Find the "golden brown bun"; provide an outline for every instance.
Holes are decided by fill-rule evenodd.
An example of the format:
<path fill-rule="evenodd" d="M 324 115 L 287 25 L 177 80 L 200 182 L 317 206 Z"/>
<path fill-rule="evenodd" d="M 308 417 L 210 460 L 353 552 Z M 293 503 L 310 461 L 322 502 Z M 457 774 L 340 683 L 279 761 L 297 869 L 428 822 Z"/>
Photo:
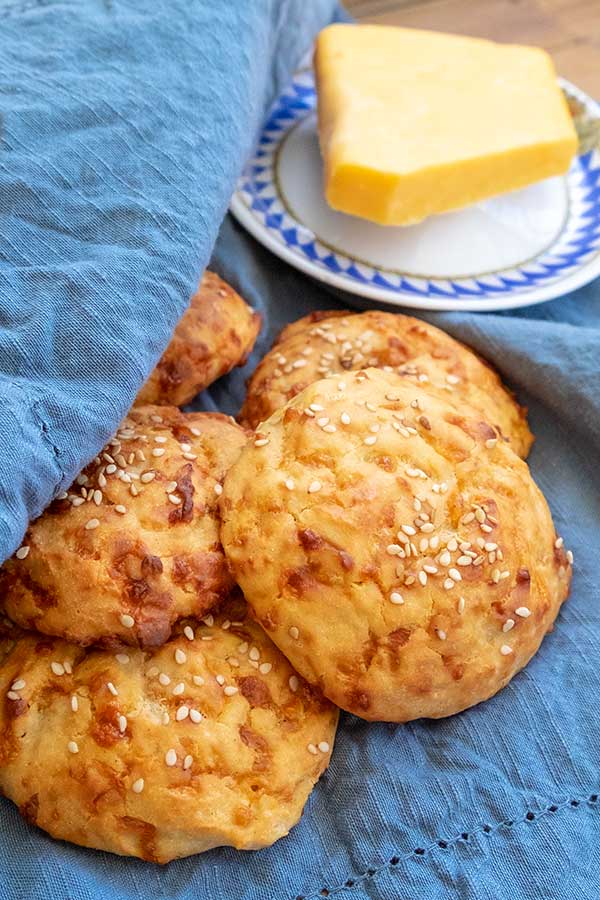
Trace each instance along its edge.
<path fill-rule="evenodd" d="M 28 529 L 21 548 L 0 570 L 0 594 L 6 613 L 20 625 L 86 644 L 100 641 L 111 646 L 120 641 L 143 646 L 158 646 L 168 639 L 173 622 L 185 615 L 201 615 L 227 594 L 233 585 L 219 540 L 218 495 L 227 468 L 236 459 L 247 438 L 245 432 L 228 417 L 219 414 L 183 413 L 175 407 L 134 407 L 104 451 L 84 471 L 64 497 L 55 501 Z"/>
<path fill-rule="evenodd" d="M 223 546 L 236 578 L 259 621 L 299 672 L 338 705 L 366 719 L 398 721 L 451 715 L 495 694 L 527 663 L 550 628 L 569 589 L 571 570 L 568 555 L 557 540 L 549 510 L 527 467 L 484 422 L 464 416 L 424 388 L 378 368 L 316 381 L 264 424 L 227 474 L 221 499 Z"/>
<path fill-rule="evenodd" d="M 186 630 L 192 641 L 181 632 L 161 649 L 150 652 L 130 648 L 117 654 L 107 650 L 87 650 L 63 641 L 28 633 L 0 639 L 1 736 L 0 741 L 0 790 L 16 803 L 25 817 L 55 837 L 83 845 L 163 863 L 221 845 L 257 850 L 284 836 L 298 820 L 311 789 L 328 764 L 335 734 L 338 711 L 305 684 L 258 626 L 246 617 L 244 603 L 228 604 L 210 627 L 189 620 Z"/>
<path fill-rule="evenodd" d="M 467 403 L 507 440 L 518 455 L 526 457 L 533 441 L 526 419 L 526 412 L 503 385 L 497 373 L 468 348 L 438 329 L 424 322 L 404 315 L 375 311 L 358 314 L 330 311 L 314 313 L 286 327 L 271 350 L 260 363 L 248 383 L 248 392 L 240 417 L 241 421 L 254 428 L 309 384 L 327 375 L 374 366 L 397 372 L 413 383 L 426 385 L 431 392 L 461 408 Z"/>
<path fill-rule="evenodd" d="M 190 305 L 177 325 L 172 338 L 165 352 L 138 395 L 136 404 L 164 404 L 181 406 L 191 401 L 195 395 L 235 367 L 244 365 L 260 330 L 261 319 L 229 285 L 213 272 L 206 271 L 197 292 L 191 298 Z"/>

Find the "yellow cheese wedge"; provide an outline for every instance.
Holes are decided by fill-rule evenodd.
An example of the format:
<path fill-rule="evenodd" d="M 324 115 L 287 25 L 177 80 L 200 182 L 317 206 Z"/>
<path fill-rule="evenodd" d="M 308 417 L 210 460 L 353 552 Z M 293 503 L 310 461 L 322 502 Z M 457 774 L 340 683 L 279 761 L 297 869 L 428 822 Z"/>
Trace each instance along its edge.
<path fill-rule="evenodd" d="M 325 166 L 325 193 L 332 208 L 383 224 L 395 225 L 415 223 L 430 215 L 462 207 L 567 171 L 577 148 L 577 137 L 549 55 L 540 49 L 425 31 L 373 25 L 332 25 L 318 36 L 315 58 L 317 78 L 320 145 Z"/>

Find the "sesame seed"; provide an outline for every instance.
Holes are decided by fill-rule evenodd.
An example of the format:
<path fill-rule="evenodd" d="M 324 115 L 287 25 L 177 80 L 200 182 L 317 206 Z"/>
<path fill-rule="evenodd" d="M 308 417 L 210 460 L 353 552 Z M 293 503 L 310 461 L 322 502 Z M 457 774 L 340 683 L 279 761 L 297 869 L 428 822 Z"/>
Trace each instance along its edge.
<path fill-rule="evenodd" d="M 492 449 L 496 446 L 497 442 L 497 438 L 493 438 L 485 441 L 485 447 L 488 449 Z"/>
<path fill-rule="evenodd" d="M 184 664 L 187 659 L 186 653 L 181 649 L 177 648 L 174 655 L 175 657 L 175 661 L 179 664 Z"/>
<path fill-rule="evenodd" d="M 480 525 L 480 529 L 485 533 L 489 533 L 493 531 L 493 528 L 489 525 L 485 523 L 484 523 Z"/>
<path fill-rule="evenodd" d="M 147 677 L 153 678 L 154 677 L 159 674 L 159 670 L 158 667 L 154 666 L 150 668 L 149 668 L 146 673 Z"/>
<path fill-rule="evenodd" d="M 272 667 L 272 663 L 262 663 L 259 667 L 259 672 L 262 674 L 267 674 L 271 671 Z"/>
<path fill-rule="evenodd" d="M 190 430 L 191 433 L 195 436 L 200 436 L 201 434 L 201 430 L 195 427 L 191 427 Z"/>
<path fill-rule="evenodd" d="M 67 660 L 66 659 L 63 663 L 64 669 L 66 674 L 72 674 L 72 667 L 71 663 Z"/>
<path fill-rule="evenodd" d="M 116 512 L 122 515 L 126 513 L 127 512 L 127 508 L 123 505 L 121 504 L 117 504 L 114 508 Z"/>
<path fill-rule="evenodd" d="M 260 657 L 260 652 L 257 647 L 253 646 L 250 649 L 249 654 L 249 658 L 252 660 L 258 660 Z"/>
<path fill-rule="evenodd" d="M 67 746 L 70 753 L 75 754 L 79 753 L 79 748 L 77 742 L 73 741 L 69 741 Z"/>
<path fill-rule="evenodd" d="M 310 483 L 310 484 L 308 488 L 308 493 L 315 493 L 319 491 L 321 489 L 322 485 L 320 481 L 319 480 L 315 480 Z"/>
<path fill-rule="evenodd" d="M 328 417 L 320 417 L 316 419 L 316 423 L 321 427 L 322 427 L 326 426 L 329 422 L 330 421 Z"/>
<path fill-rule="evenodd" d="M 127 614 L 120 615 L 120 621 L 122 625 L 126 628 L 132 628 L 135 624 L 135 620 L 131 615 Z"/>
<path fill-rule="evenodd" d="M 197 454 L 195 454 L 191 452 L 184 452 L 183 455 L 184 459 L 192 461 L 197 459 Z"/>
<path fill-rule="evenodd" d="M 176 717 L 176 721 L 182 721 L 188 717 L 189 713 L 189 706 L 183 705 L 177 709 L 175 719 Z"/>
<path fill-rule="evenodd" d="M 418 574 L 418 579 L 420 583 L 422 586 L 426 586 L 427 582 L 427 575 L 424 571 L 420 571 Z"/>
<path fill-rule="evenodd" d="M 447 636 L 446 632 L 444 630 L 440 629 L 436 629 L 436 633 L 439 639 L 442 640 L 446 640 Z"/>
<path fill-rule="evenodd" d="M 465 599 L 462 595 L 458 600 L 457 609 L 459 614 L 463 614 L 465 607 Z"/>
<path fill-rule="evenodd" d="M 318 752 L 317 748 L 314 744 L 310 743 L 307 746 L 307 748 L 308 752 L 314 755 L 316 755 Z"/>
<path fill-rule="evenodd" d="M 125 733 L 125 732 L 127 728 L 127 719 L 125 715 L 119 715 L 118 721 L 119 725 L 119 729 L 120 733 Z"/>
<path fill-rule="evenodd" d="M 416 535 L 416 530 L 412 526 L 406 525 L 402 525 L 401 527 L 403 532 L 407 535 L 412 536 Z"/>
<path fill-rule="evenodd" d="M 498 569 L 494 569 L 492 573 L 492 581 L 497 584 L 500 580 L 500 572 Z"/>
<path fill-rule="evenodd" d="M 292 639 L 297 640 L 299 636 L 299 629 L 295 626 L 291 626 L 288 631 L 289 635 Z"/>
<path fill-rule="evenodd" d="M 190 769 L 193 763 L 193 758 L 190 754 L 186 755 L 184 759 L 183 766 L 184 770 L 186 770 Z"/>
<path fill-rule="evenodd" d="M 214 617 L 211 613 L 201 620 L 206 626 L 211 627 L 214 625 Z"/>
<path fill-rule="evenodd" d="M 395 605 L 403 605 L 404 601 L 402 594 L 396 591 L 392 591 L 389 597 L 390 602 Z"/>
<path fill-rule="evenodd" d="M 512 629 L 514 627 L 515 623 L 514 619 L 510 618 L 503 623 L 502 630 L 505 634 L 506 633 Z"/>
<path fill-rule="evenodd" d="M 462 577 L 459 571 L 455 568 L 451 568 L 448 570 L 448 574 L 450 578 L 457 582 L 462 580 Z"/>
<path fill-rule="evenodd" d="M 286 488 L 290 491 L 294 489 L 295 485 L 294 479 L 290 477 L 286 479 L 284 483 Z"/>
<path fill-rule="evenodd" d="M 231 685 L 224 687 L 223 693 L 228 696 L 232 696 L 236 694 L 238 692 L 238 688 L 236 686 Z"/>
<path fill-rule="evenodd" d="M 156 476 L 156 472 L 152 471 L 144 472 L 140 477 L 140 481 L 145 484 L 153 481 Z"/>
<path fill-rule="evenodd" d="M 225 677 L 221 674 L 215 675 L 215 679 L 220 686 L 223 686 L 225 682 Z"/>
<path fill-rule="evenodd" d="M 521 606 L 515 610 L 515 614 L 519 616 L 519 617 L 526 618 L 530 616 L 531 612 L 529 608 L 525 606 Z"/>
<path fill-rule="evenodd" d="M 15 701 L 21 699 L 19 694 L 15 691 L 9 690 L 7 693 L 7 698 L 12 701 Z"/>
<path fill-rule="evenodd" d="M 449 590 L 450 590 L 454 587 L 455 583 L 451 578 L 448 578 L 444 580 L 443 585 L 444 589 Z"/>
<path fill-rule="evenodd" d="M 500 649 L 500 653 L 503 655 L 508 655 L 512 653 L 512 647 L 506 644 L 503 644 Z"/>
<path fill-rule="evenodd" d="M 198 675 L 193 675 L 192 678 L 194 684 L 198 686 L 201 686 L 205 684 L 205 680 L 202 676 Z"/>
<path fill-rule="evenodd" d="M 363 443 L 368 446 L 372 446 L 376 443 L 377 439 L 377 435 L 371 435 L 364 438 Z"/>
<path fill-rule="evenodd" d="M 25 559 L 28 555 L 30 551 L 30 547 L 26 545 L 19 548 L 16 552 L 16 558 L 20 560 Z"/>
<path fill-rule="evenodd" d="M 309 408 L 314 412 L 319 412 L 324 411 L 324 407 L 322 405 L 315 403 L 310 403 Z"/>
<path fill-rule="evenodd" d="M 554 543 L 555 548 L 559 549 L 563 546 L 564 542 L 564 540 L 562 537 L 558 537 L 555 541 L 555 545 Z"/>
<path fill-rule="evenodd" d="M 165 762 L 168 767 L 172 767 L 177 763 L 177 758 L 176 751 L 172 748 L 167 751 L 165 755 Z"/>
<path fill-rule="evenodd" d="M 71 708 L 73 712 L 77 712 L 79 707 L 78 701 L 78 697 L 76 695 L 72 695 L 70 701 Z"/>
<path fill-rule="evenodd" d="M 141 793 L 144 789 L 145 782 L 143 778 L 139 778 L 132 784 L 132 788 L 133 792 L 137 794 Z"/>
<path fill-rule="evenodd" d="M 293 675 L 289 677 L 288 683 L 291 691 L 295 693 L 298 689 L 299 685 L 299 680 L 297 676 Z"/>
<path fill-rule="evenodd" d="M 163 456 L 165 452 L 165 448 L 153 448 L 151 452 L 153 457 L 154 457 L 158 458 Z"/>
<path fill-rule="evenodd" d="M 169 714 L 166 710 L 162 715 L 162 724 L 164 725 L 168 725 L 170 721 L 170 716 Z"/>
<path fill-rule="evenodd" d="M 436 566 L 426 564 L 424 565 L 423 566 L 423 570 L 428 574 L 434 575 L 437 574 L 438 570 Z"/>
<path fill-rule="evenodd" d="M 254 446 L 257 447 L 261 447 L 266 445 L 269 443 L 269 439 L 265 437 L 266 438 L 259 438 L 254 441 Z"/>
<path fill-rule="evenodd" d="M 53 661 L 51 663 L 51 669 L 54 674 L 58 676 L 64 676 L 65 672 L 64 666 L 60 663 Z"/>
<path fill-rule="evenodd" d="M 185 688 L 185 686 L 184 682 L 180 682 L 176 684 L 172 690 L 172 694 L 175 696 L 179 696 L 180 695 L 184 692 Z"/>
<path fill-rule="evenodd" d="M 186 625 L 183 630 L 183 633 L 185 636 L 189 641 L 193 641 L 195 636 L 192 627 L 188 625 Z"/>
<path fill-rule="evenodd" d="M 193 708 L 189 709 L 189 717 L 191 721 L 195 724 L 197 724 L 201 721 L 203 717 L 201 713 L 197 710 Z"/>
<path fill-rule="evenodd" d="M 237 649 L 240 654 L 244 654 L 248 652 L 248 643 L 246 642 L 242 642 L 244 643 L 239 644 Z"/>
<path fill-rule="evenodd" d="M 25 688 L 26 684 L 25 680 L 21 678 L 13 682 L 11 686 L 11 690 L 14 691 L 19 691 Z"/>
<path fill-rule="evenodd" d="M 439 562 L 442 566 L 447 567 L 451 561 L 451 557 L 449 551 L 443 551 L 440 555 Z"/>
<path fill-rule="evenodd" d="M 335 433 L 337 430 L 335 425 L 333 424 L 327 424 L 329 425 L 323 426 L 322 430 L 327 433 Z"/>
<path fill-rule="evenodd" d="M 107 684 L 107 688 L 112 695 L 114 696 L 118 696 L 118 692 L 116 688 L 113 683 L 109 681 Z"/>
<path fill-rule="evenodd" d="M 450 374 L 449 373 L 446 377 L 446 379 L 447 383 L 453 385 L 460 383 L 460 378 L 454 375 Z"/>
<path fill-rule="evenodd" d="M 180 505 L 181 503 L 181 499 L 177 496 L 176 495 L 171 493 L 167 495 L 169 501 L 174 505 Z"/>
<path fill-rule="evenodd" d="M 159 679 L 158 679 L 161 685 L 166 686 L 170 684 L 171 680 L 169 676 L 165 673 L 161 672 L 159 675 Z"/>
<path fill-rule="evenodd" d="M 472 559 L 470 556 L 462 555 L 456 560 L 457 565 L 460 566 L 467 566 L 472 564 Z"/>
<path fill-rule="evenodd" d="M 84 527 L 85 527 L 86 530 L 91 530 L 95 529 L 100 525 L 100 521 L 96 518 L 91 518 L 93 519 L 88 520 Z"/>
<path fill-rule="evenodd" d="M 340 416 L 340 420 L 344 425 L 348 425 L 351 423 L 351 419 L 350 415 L 346 412 L 342 412 Z"/>
<path fill-rule="evenodd" d="M 571 550 L 567 550 L 566 554 L 567 562 L 571 565 L 573 564 L 574 560 L 574 556 Z"/>
<path fill-rule="evenodd" d="M 329 742 L 323 741 L 318 744 L 318 749 L 323 753 L 328 753 L 330 748 Z"/>
<path fill-rule="evenodd" d="M 217 496 L 221 496 L 223 492 L 223 488 L 221 484 L 219 483 L 215 483 L 214 488 L 214 492 Z"/>
<path fill-rule="evenodd" d="M 391 556 L 399 555 L 402 550 L 401 546 L 398 544 L 391 544 L 387 546 L 386 551 Z"/>

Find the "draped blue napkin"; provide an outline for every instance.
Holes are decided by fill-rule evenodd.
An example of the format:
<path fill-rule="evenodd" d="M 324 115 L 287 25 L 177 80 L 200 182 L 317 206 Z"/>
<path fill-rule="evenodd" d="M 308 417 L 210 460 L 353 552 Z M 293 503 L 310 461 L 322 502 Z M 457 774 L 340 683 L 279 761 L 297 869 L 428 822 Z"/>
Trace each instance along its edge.
<path fill-rule="evenodd" d="M 208 255 L 233 182 L 269 99 L 331 11 L 326 1 L 210 0 L 129 0 L 0 2 L 0 81 L 4 122 L 0 152 L 0 435 L 1 545 L 6 553 L 16 544 L 19 529 L 97 448 L 123 411 L 159 352 Z M 343 715 L 331 767 L 312 794 L 300 825 L 272 848 L 252 854 L 223 849 L 161 867 L 62 844 L 25 824 L 10 803 L 0 802 L 0 899 L 12 900 L 281 900 L 367 897 L 376 900 L 597 900 L 600 896 L 600 729 L 598 723 L 600 619 L 600 476 L 600 281 L 560 301 L 502 314 L 433 314 L 424 317 L 464 340 L 496 364 L 528 408 L 537 439 L 530 460 L 534 476 L 548 497 L 559 533 L 576 554 L 572 595 L 534 661 L 493 700 L 448 720 L 415 722 L 405 726 L 371 725 Z M 226 218 L 211 264 L 265 314 L 266 327 L 245 371 L 236 371 L 199 397 L 195 407 L 237 412 L 243 396 L 245 378 L 282 324 L 316 308 L 332 308 L 356 300 L 332 293 L 274 258 Z"/>

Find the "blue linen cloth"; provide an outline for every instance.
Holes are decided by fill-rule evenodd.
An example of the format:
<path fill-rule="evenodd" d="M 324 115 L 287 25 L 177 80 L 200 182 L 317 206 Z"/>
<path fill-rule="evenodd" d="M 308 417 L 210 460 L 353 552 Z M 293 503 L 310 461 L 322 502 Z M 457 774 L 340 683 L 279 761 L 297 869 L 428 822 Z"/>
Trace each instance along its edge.
<path fill-rule="evenodd" d="M 0 368 L 4 383 L 0 425 L 5 451 L 0 457 L 2 548 L 12 549 L 25 516 L 38 509 L 96 449 L 129 402 L 161 348 L 204 262 L 236 173 L 266 101 L 329 11 L 327 3 L 195 2 L 0 3 L 0 68 L 5 124 L 0 162 Z M 301 823 L 275 847 L 253 854 L 223 849 L 161 867 L 62 844 L 25 824 L 9 802 L 0 803 L 0 899 L 8 900 L 220 900 L 279 900 L 368 897 L 374 900 L 529 900 L 600 897 L 600 738 L 596 703 L 599 694 L 600 594 L 597 561 L 600 554 L 600 280 L 562 300 L 506 314 L 433 314 L 424 317 L 469 343 L 496 365 L 528 406 L 536 441 L 530 460 L 533 474 L 548 497 L 558 530 L 576 554 L 572 595 L 533 662 L 494 699 L 449 720 L 373 726 L 343 715 L 331 767 L 312 794 Z M 281 325 L 309 311 L 350 302 L 277 261 L 226 218 L 211 263 L 265 315 L 265 328 L 245 371 L 236 371 L 199 397 L 195 407 L 238 411 L 246 377 Z"/>

